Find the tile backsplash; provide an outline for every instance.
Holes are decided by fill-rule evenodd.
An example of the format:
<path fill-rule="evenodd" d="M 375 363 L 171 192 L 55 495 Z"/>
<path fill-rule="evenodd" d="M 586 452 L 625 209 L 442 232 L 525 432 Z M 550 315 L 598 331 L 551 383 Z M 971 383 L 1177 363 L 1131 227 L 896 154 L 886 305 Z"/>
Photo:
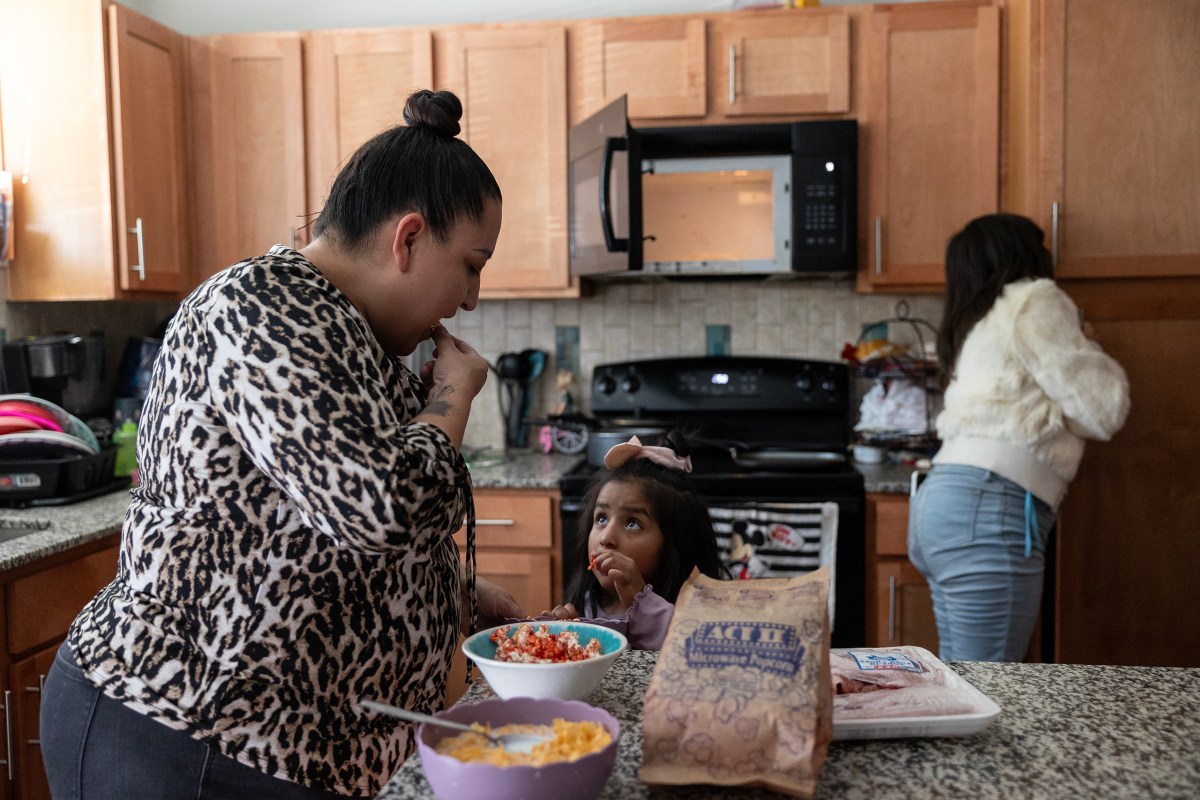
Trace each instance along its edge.
<path fill-rule="evenodd" d="M 808 281 L 767 281 L 653 281 L 597 285 L 593 296 L 576 300 L 483 300 L 474 313 L 460 313 L 447 328 L 470 343 L 493 365 L 502 353 L 538 348 L 548 355 L 546 368 L 534 386 L 530 417 L 542 417 L 561 401 L 555 377 L 562 328 L 578 327 L 579 373 L 573 395 L 585 413 L 592 368 L 605 362 L 675 356 L 705 356 L 714 326 L 728 326 L 727 352 L 732 355 L 762 355 L 837 360 L 845 343 L 856 341 L 864 324 L 897 316 L 897 303 L 907 303 L 909 316 L 940 324 L 942 295 L 865 295 L 856 293 L 850 280 Z M 502 450 L 504 439 L 498 378 L 493 374 L 474 405 L 465 444 Z"/>

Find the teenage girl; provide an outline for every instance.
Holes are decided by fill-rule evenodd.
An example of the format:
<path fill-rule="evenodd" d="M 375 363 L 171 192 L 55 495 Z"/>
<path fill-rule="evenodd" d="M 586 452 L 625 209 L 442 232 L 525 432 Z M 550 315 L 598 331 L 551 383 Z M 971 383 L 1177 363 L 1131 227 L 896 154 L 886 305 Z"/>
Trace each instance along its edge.
<path fill-rule="evenodd" d="M 946 387 L 944 409 L 935 423 L 943 443 L 910 508 L 909 557 L 930 585 L 943 660 L 1019 661 L 1026 652 L 1041 604 L 1045 551 L 1058 506 L 1079 466 L 1085 439 L 1107 440 L 1122 426 L 1129 409 L 1129 388 L 1123 368 L 1093 341 L 1073 302 L 1052 280 L 1052 260 L 1040 228 L 1029 219 L 1006 213 L 976 218 L 950 240 L 946 253 L 946 302 L 937 351 Z"/>
<path fill-rule="evenodd" d="M 549 613 L 559 619 L 583 618 L 623 632 L 635 649 L 660 649 L 673 613 L 675 598 L 694 568 L 709 577 L 724 579 L 730 577 L 720 558 L 709 513 L 703 499 L 690 488 L 685 475 L 692 470 L 687 441 L 675 430 L 666 436 L 666 446 L 644 446 L 636 437 L 611 449 L 604 458 L 605 470 L 594 476 L 585 494 L 574 567 L 577 571 L 567 591 L 567 603 Z"/>

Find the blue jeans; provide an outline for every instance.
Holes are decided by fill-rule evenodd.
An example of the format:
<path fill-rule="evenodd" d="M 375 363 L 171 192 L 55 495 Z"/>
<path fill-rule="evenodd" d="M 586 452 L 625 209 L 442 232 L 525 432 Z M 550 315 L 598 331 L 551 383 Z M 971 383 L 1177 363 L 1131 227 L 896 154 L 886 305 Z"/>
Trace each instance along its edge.
<path fill-rule="evenodd" d="M 344 796 L 311 789 L 260 772 L 221 754 L 212 746 L 136 712 L 92 686 L 64 642 L 45 681 L 41 706 L 41 743 L 44 762 L 53 800 L 129 800 L 134 797 L 164 800 L 345 800 Z"/>
<path fill-rule="evenodd" d="M 1045 564 L 1045 547 L 1056 517 L 1046 502 L 1028 497 L 1024 488 L 988 470 L 960 465 L 934 465 L 911 503 L 908 538 L 909 558 L 930 584 L 939 640 L 939 657 L 947 661 L 1022 661 L 1040 612 Z"/>

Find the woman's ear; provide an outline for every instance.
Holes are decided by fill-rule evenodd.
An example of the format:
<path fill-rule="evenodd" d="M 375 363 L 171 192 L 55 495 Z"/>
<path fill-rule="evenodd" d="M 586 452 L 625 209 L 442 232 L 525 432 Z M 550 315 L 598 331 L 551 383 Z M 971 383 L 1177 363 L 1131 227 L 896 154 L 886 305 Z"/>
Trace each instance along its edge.
<path fill-rule="evenodd" d="M 421 213 L 415 212 L 410 212 L 398 218 L 394 223 L 391 252 L 393 262 L 403 272 L 410 271 L 412 264 L 413 247 L 422 232 L 427 231 L 427 222 Z"/>

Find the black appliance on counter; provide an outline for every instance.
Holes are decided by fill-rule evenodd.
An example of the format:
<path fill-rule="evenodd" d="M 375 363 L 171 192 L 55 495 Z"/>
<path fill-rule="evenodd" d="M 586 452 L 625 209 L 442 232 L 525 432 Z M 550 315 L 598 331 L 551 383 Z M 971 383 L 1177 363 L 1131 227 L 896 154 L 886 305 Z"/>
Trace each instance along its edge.
<path fill-rule="evenodd" d="M 751 541 L 763 558 L 776 558 L 776 566 L 789 560 L 772 541 L 782 531 L 786 537 L 820 525 L 821 508 L 836 503 L 833 647 L 862 646 L 865 642 L 865 499 L 863 479 L 847 458 L 851 405 L 850 374 L 846 364 L 813 360 L 758 357 L 688 357 L 602 364 L 595 368 L 591 384 L 591 409 L 600 431 L 639 427 L 679 428 L 693 445 L 691 483 L 707 500 L 725 557 L 731 545 Z M 586 486 L 597 469 L 584 460 L 560 480 L 564 580 L 568 582 L 579 532 L 579 515 Z M 787 543 L 791 549 L 816 552 L 827 544 L 805 536 L 805 541 Z M 743 542 L 730 541 L 730 531 L 738 531 Z M 781 566 L 803 572 L 819 565 L 811 562 L 806 568 Z M 800 520 L 811 516 L 812 526 Z"/>
<path fill-rule="evenodd" d="M 105 369 L 105 338 L 103 332 L 96 331 L 85 335 L 66 333 L 23 337 L 3 345 L 3 391 L 9 394 L 27 393 L 51 402 L 84 419 L 96 415 L 107 414 L 112 399 L 107 391 Z"/>

